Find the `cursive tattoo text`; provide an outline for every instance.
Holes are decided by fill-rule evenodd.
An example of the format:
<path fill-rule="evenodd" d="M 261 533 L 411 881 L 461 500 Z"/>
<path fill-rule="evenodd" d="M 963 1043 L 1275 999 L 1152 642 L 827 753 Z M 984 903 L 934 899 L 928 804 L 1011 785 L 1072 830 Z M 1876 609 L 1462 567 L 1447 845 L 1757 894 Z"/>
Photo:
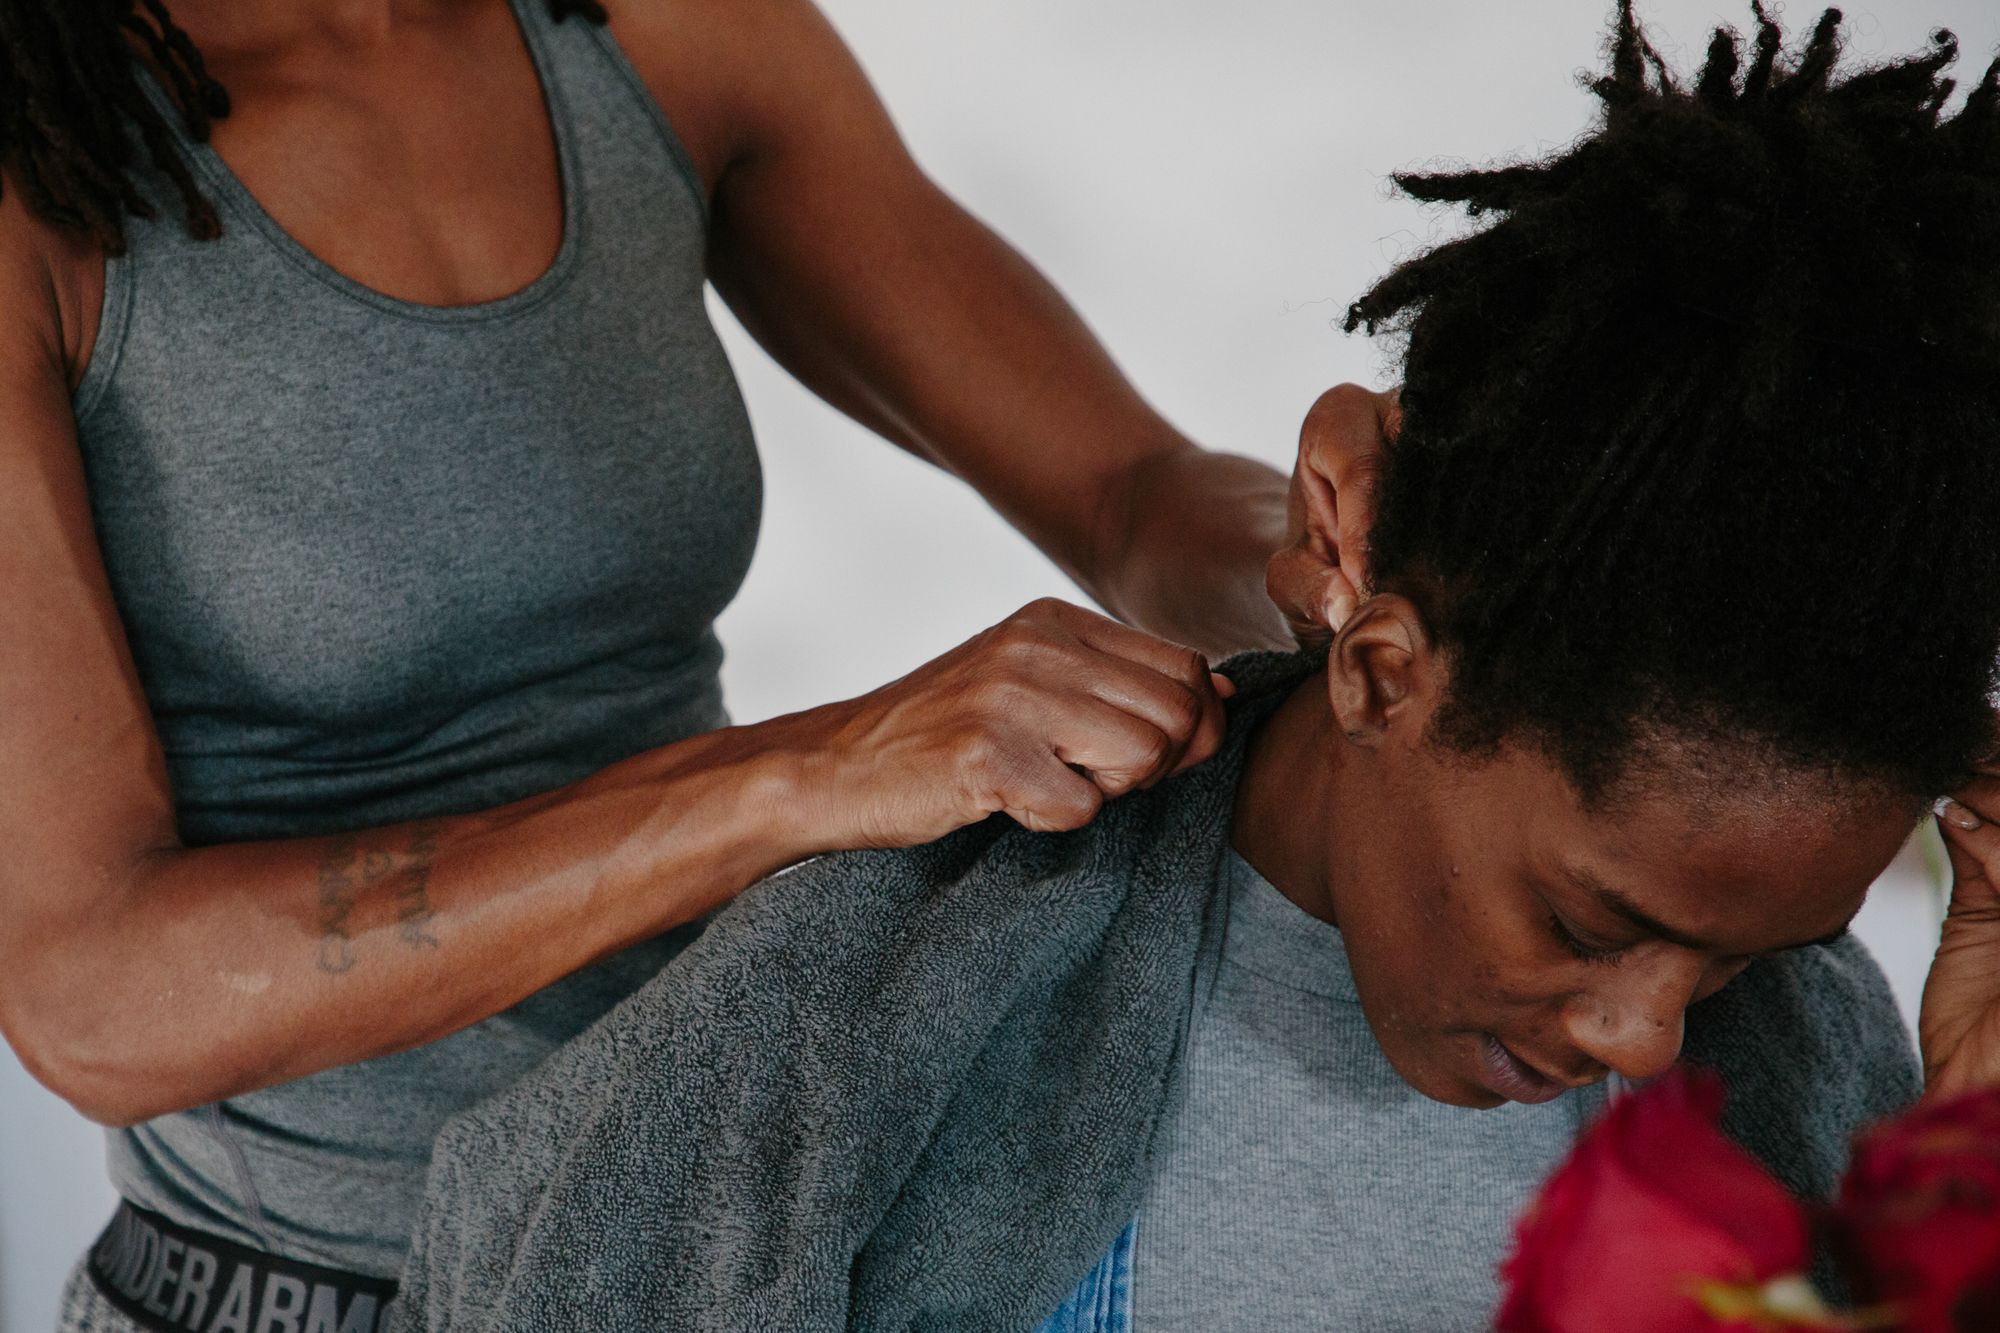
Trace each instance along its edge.
<path fill-rule="evenodd" d="M 355 961 L 351 923 L 361 882 L 356 874 L 359 843 L 354 835 L 340 835 L 331 840 L 319 864 L 316 880 L 320 935 L 316 963 L 322 972 L 337 975 L 350 971 Z"/>
<path fill-rule="evenodd" d="M 340 835 L 329 841 L 316 874 L 319 938 L 316 962 L 321 971 L 334 975 L 344 974 L 355 965 L 360 928 L 355 920 L 357 912 L 365 909 L 370 920 L 381 920 L 387 906 L 392 904 L 399 938 L 413 950 L 433 950 L 442 946 L 432 927 L 436 917 L 429 890 L 433 861 L 438 849 L 438 825 L 426 822 L 412 826 L 402 854 L 381 846 L 364 846 L 356 835 Z"/>
<path fill-rule="evenodd" d="M 436 825 L 427 823 L 417 825 L 412 831 L 407 859 L 402 868 L 402 880 L 397 893 L 399 933 L 405 944 L 414 949 L 438 949 L 439 941 L 427 928 L 435 916 L 430 903 L 429 888 L 431 864 L 436 852 Z"/>

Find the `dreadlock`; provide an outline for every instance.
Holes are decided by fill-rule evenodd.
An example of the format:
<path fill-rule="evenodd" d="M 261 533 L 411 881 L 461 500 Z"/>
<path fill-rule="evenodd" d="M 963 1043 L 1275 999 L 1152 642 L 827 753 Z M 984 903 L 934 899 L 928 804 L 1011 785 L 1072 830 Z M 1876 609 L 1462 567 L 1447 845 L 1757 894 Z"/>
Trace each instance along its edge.
<path fill-rule="evenodd" d="M 1457 204 L 1490 223 L 1396 268 L 1351 307 L 1345 325 L 1404 336 L 1404 430 L 1386 454 L 1370 560 L 1377 586 L 1407 593 L 1427 616 L 1451 670 L 1437 737 L 1469 753 L 1525 738 L 1555 757 L 1586 799 L 1596 800 L 1656 738 L 1726 744 L 1799 769 L 1839 772 L 1919 797 L 1954 787 L 1995 740 L 1988 700 L 2000 651 L 2000 60 L 1947 119 L 1956 39 L 1942 31 L 1918 54 L 1839 75 L 1841 14 L 1828 9 L 1794 57 L 1761 3 L 1749 52 L 1736 31 L 1717 29 L 1698 75 L 1685 87 L 1651 46 L 1626 0 L 1617 12 L 1595 130 L 1558 154 L 1530 163 L 1394 178 L 1412 198 Z"/>
<path fill-rule="evenodd" d="M 0 0 L 0 176 L 17 183 L 34 214 L 53 224 L 89 234 L 108 255 L 124 253 L 126 218 L 153 219 L 157 210 L 136 184 L 140 156 L 177 191 L 190 235 L 209 240 L 220 234 L 221 224 L 212 204 L 201 192 L 167 122 L 144 93 L 135 41 L 157 68 L 186 133 L 198 142 L 206 142 L 212 121 L 229 114 L 229 95 L 206 71 L 200 51 L 171 17 L 163 0 Z M 575 15 L 600 25 L 608 21 L 600 0 L 546 0 L 557 21 Z"/>

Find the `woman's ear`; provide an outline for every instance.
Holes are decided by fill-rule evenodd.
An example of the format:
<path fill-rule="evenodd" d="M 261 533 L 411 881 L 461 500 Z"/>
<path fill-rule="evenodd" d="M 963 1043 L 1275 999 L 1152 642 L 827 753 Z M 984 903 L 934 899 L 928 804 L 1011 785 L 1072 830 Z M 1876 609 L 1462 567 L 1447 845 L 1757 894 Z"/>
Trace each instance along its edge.
<path fill-rule="evenodd" d="M 1361 605 L 1336 636 L 1329 654 L 1327 680 L 1332 712 L 1342 733 L 1353 743 L 1373 746 L 1394 728 L 1421 735 L 1438 700 L 1443 682 L 1440 663 L 1423 617 L 1406 597 L 1381 593 Z"/>

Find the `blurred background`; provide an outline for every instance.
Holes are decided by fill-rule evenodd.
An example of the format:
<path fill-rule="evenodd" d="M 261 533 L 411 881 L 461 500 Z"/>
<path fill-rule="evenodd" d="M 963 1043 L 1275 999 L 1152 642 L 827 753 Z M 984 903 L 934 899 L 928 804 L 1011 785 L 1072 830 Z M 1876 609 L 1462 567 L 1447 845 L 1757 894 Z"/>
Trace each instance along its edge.
<path fill-rule="evenodd" d="M 1456 226 L 1391 196 L 1385 178 L 1396 169 L 1542 153 L 1585 128 L 1594 105 L 1575 75 L 1598 65 L 1609 0 L 1228 0 L 820 0 L 869 71 L 920 159 L 946 187 L 1029 256 L 1066 293 L 1152 400 L 1200 442 L 1290 467 L 1299 419 L 1320 390 L 1338 381 L 1394 382 L 1382 351 L 1336 327 L 1348 302 L 1387 267 Z M 908 671 L 1037 596 L 1079 594 L 968 490 L 849 424 L 784 377 L 717 307 L 762 442 L 768 491 L 763 542 L 742 597 L 721 621 L 731 710 L 744 722 L 864 691 Z M 61 1278 L 110 1214 L 98 1132 L 37 1086 L 0 1048 L 0 1333 L 50 1330 Z M 1873 895 L 1859 927 L 1890 973 L 1911 1020 L 1940 913 L 1922 845 L 1912 845 Z M 1849 8 L 1849 52 L 1863 59 L 1915 50 L 1938 25 L 1961 35 L 1969 81 L 2000 43 L 2000 8 L 1990 0 L 1883 0 Z M 1657 47 L 1683 67 L 1699 58 L 1713 24 L 1748 25 L 1748 4 L 1653 0 L 1641 5 Z M 1809 28 L 1819 7 L 1791 6 L 1787 28 Z"/>

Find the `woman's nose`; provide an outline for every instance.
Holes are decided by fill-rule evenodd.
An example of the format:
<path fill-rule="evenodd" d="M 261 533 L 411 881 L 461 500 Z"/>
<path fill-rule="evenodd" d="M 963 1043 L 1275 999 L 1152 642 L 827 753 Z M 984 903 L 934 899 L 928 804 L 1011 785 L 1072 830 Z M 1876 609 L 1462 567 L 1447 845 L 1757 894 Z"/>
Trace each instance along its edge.
<path fill-rule="evenodd" d="M 1678 1059 L 1683 1039 L 1685 1013 L 1701 983 L 1705 971 L 1699 960 L 1662 958 L 1647 965 L 1637 958 L 1627 958 L 1601 985 L 1572 997 L 1563 1008 L 1563 1026 L 1569 1040 L 1594 1061 L 1635 1082 L 1663 1074 Z"/>

